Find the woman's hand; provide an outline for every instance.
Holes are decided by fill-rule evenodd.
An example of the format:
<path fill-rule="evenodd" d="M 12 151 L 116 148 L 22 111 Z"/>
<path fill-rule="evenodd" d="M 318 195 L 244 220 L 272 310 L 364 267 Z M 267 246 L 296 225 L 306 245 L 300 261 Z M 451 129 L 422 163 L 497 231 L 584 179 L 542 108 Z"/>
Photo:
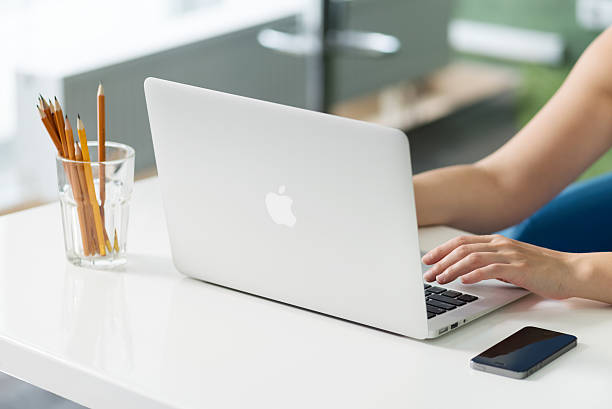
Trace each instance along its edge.
<path fill-rule="evenodd" d="M 496 279 L 513 284 L 548 298 L 560 299 L 572 297 L 570 285 L 574 273 L 569 254 L 555 251 L 513 240 L 500 235 L 487 235 L 485 236 L 461 236 L 453 239 L 435 248 L 424 255 L 422 260 L 425 264 L 433 266 L 424 274 L 425 280 L 429 282 L 436 280 L 441 284 L 448 283 L 460 277 L 463 284 L 470 284 L 489 279 Z"/>

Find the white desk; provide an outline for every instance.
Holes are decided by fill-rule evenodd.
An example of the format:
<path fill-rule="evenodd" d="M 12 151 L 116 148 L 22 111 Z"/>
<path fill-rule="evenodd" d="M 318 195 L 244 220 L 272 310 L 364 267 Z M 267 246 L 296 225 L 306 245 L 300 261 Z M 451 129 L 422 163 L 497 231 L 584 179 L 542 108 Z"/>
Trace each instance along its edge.
<path fill-rule="evenodd" d="M 171 262 L 157 182 L 153 179 L 136 185 L 130 223 L 129 262 L 124 272 L 102 272 L 76 268 L 65 262 L 58 205 L 54 204 L 0 218 L 0 370 L 87 406 L 97 408 L 396 408 L 444 406 L 479 408 L 507 408 L 527 407 L 608 408 L 612 406 L 612 310 L 603 304 L 581 300 L 547 301 L 532 295 L 437 340 L 420 342 L 268 301 L 190 279 L 176 273 Z M 528 323 L 578 335 L 579 346 L 523 382 L 470 370 L 468 359 Z M 425 248 L 454 234 L 452 230 L 439 228 L 421 232 Z"/>

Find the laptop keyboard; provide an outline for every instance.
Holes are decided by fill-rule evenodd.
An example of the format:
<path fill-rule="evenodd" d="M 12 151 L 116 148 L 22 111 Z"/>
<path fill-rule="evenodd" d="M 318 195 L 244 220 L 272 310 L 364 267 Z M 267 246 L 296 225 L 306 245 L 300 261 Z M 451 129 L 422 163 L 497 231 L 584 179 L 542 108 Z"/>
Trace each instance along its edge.
<path fill-rule="evenodd" d="M 476 296 L 452 290 L 448 290 L 440 287 L 433 286 L 429 284 L 424 284 L 424 288 L 426 300 L 427 316 L 430 319 L 438 315 L 444 314 L 446 312 L 465 305 L 478 299 L 478 297 Z"/>

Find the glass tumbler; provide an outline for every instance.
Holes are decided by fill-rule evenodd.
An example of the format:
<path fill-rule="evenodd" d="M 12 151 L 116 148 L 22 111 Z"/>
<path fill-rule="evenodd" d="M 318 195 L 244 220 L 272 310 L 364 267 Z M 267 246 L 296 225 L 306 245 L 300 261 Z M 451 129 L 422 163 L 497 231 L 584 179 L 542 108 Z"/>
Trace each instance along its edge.
<path fill-rule="evenodd" d="M 134 149 L 126 145 L 113 142 L 105 142 L 106 160 L 102 162 L 93 161 L 98 158 L 98 143 L 93 141 L 88 143 L 90 162 L 72 160 L 57 156 L 56 162 L 66 256 L 69 261 L 76 265 L 103 269 L 116 267 L 125 263 L 129 206 L 134 180 Z"/>

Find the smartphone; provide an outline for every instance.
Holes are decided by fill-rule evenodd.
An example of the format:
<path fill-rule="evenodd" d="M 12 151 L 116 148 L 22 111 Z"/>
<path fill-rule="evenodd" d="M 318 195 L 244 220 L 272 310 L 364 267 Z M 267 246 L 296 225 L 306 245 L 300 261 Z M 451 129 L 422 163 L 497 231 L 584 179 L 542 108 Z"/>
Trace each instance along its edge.
<path fill-rule="evenodd" d="M 535 327 L 527 326 L 516 332 L 472 359 L 469 365 L 474 369 L 518 379 L 525 378 L 577 345 L 577 338 L 571 335 Z"/>

